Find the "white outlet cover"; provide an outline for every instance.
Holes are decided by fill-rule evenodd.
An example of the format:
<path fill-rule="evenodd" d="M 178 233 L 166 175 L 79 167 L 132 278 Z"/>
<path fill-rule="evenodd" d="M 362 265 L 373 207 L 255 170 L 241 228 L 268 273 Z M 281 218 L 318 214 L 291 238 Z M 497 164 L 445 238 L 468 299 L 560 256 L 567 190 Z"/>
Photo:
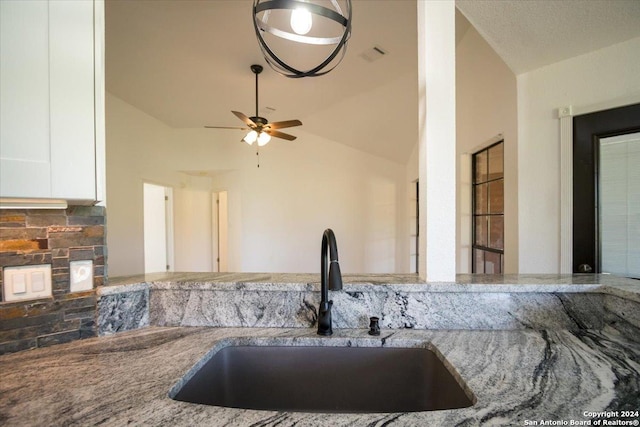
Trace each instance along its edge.
<path fill-rule="evenodd" d="M 70 291 L 73 292 L 85 291 L 93 289 L 93 260 L 82 260 L 80 261 L 70 261 Z"/>
<path fill-rule="evenodd" d="M 52 276 L 50 263 L 45 265 L 37 265 L 10 267 L 4 267 L 3 272 L 3 295 L 6 302 L 47 298 L 52 296 L 51 276 Z"/>

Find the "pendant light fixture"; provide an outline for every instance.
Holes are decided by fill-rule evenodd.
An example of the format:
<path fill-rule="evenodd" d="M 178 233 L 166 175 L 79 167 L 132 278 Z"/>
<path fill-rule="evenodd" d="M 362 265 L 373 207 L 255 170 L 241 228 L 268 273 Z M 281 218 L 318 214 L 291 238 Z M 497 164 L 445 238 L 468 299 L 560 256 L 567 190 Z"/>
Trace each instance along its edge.
<path fill-rule="evenodd" d="M 346 52 L 346 46 L 351 34 L 352 9 L 350 0 L 254 0 L 253 13 L 254 27 L 260 48 L 268 64 L 277 72 L 288 77 L 296 78 L 321 76 L 333 70 L 342 60 Z M 299 49 L 304 46 L 304 53 Z"/>

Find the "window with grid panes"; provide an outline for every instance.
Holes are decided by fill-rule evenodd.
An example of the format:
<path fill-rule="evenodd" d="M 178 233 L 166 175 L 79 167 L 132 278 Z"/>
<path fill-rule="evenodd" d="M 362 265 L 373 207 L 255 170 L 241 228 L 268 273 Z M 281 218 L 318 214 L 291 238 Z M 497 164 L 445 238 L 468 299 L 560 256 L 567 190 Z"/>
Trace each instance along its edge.
<path fill-rule="evenodd" d="M 473 154 L 473 244 L 472 273 L 502 274 L 504 267 L 504 140 Z"/>

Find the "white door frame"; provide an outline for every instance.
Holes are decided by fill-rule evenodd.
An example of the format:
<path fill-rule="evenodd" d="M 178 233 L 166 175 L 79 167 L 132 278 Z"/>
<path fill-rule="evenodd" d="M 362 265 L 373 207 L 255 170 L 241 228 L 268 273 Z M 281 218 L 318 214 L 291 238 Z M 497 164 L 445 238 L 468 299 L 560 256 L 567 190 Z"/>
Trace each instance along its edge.
<path fill-rule="evenodd" d="M 217 264 L 219 272 L 228 272 L 228 191 L 221 191 L 217 193 L 216 214 L 217 218 L 217 226 L 213 228 L 217 229 L 217 239 L 215 239 L 217 243 L 217 257 L 218 261 Z"/>

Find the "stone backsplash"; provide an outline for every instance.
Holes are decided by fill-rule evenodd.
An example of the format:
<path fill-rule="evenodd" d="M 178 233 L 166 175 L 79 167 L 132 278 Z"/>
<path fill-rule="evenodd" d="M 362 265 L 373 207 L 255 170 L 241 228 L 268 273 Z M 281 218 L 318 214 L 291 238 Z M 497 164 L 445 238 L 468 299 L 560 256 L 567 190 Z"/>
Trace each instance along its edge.
<path fill-rule="evenodd" d="M 614 329 L 621 335 L 637 342 L 640 333 L 640 282 L 608 275 L 490 275 L 458 276 L 456 283 L 423 283 L 416 275 L 402 274 L 343 275 L 343 290 L 331 291 L 333 328 L 368 330 L 371 316 L 379 317 L 382 330 L 420 329 L 439 330 L 564 330 L 575 331 Z M 104 335 L 151 326 L 173 327 L 186 326 L 209 327 L 316 328 L 320 293 L 319 275 L 288 273 L 181 273 L 177 272 L 113 278 L 108 286 L 98 288 L 98 335 Z"/>
<path fill-rule="evenodd" d="M 96 335 L 96 299 L 95 288 L 104 284 L 106 276 L 105 207 L 70 206 L 66 210 L 50 209 L 22 209 L 0 210 L 0 302 L 0 354 L 71 341 Z M 52 269 L 52 297 L 18 302 L 5 302 L 2 287 L 5 267 L 34 265 L 50 264 Z M 93 260 L 93 290 L 70 293 L 70 261 Z"/>

